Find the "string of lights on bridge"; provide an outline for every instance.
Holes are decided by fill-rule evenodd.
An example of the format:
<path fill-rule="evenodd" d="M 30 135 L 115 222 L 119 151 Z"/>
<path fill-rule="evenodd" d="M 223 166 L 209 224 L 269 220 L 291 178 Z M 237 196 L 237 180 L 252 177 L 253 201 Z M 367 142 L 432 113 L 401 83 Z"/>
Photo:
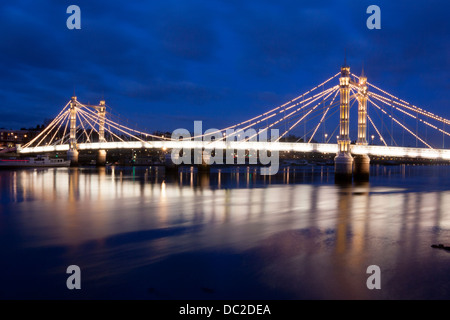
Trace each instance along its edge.
<path fill-rule="evenodd" d="M 173 139 L 164 135 L 159 135 L 132 128 L 121 123 L 121 119 L 114 121 L 110 106 L 104 105 L 106 110 L 103 116 L 99 116 L 98 107 L 82 103 L 77 100 L 68 102 L 50 124 L 33 139 L 21 147 L 21 151 L 25 153 L 35 150 L 47 150 L 41 147 L 54 146 L 53 150 L 65 150 L 65 146 L 70 142 L 70 128 L 71 118 L 76 117 L 75 137 L 82 143 L 111 142 L 128 142 L 135 141 L 147 146 L 158 141 L 177 142 L 191 141 L 219 134 L 220 138 L 213 140 L 217 142 L 234 139 L 245 142 L 253 141 L 258 135 L 267 134 L 273 129 L 279 129 L 281 133 L 273 142 L 281 142 L 303 125 L 304 131 L 296 143 L 312 144 L 321 127 L 324 131 L 328 120 L 332 119 L 339 110 L 340 102 L 336 99 L 340 91 L 340 85 L 333 85 L 332 81 L 341 73 L 337 73 L 304 93 L 284 103 L 251 118 L 221 129 L 213 129 L 205 133 Z M 450 136 L 449 132 L 445 130 L 445 125 L 450 125 L 450 120 L 418 107 L 366 81 L 368 87 L 367 94 L 367 132 L 372 127 L 381 142 L 388 147 L 383 130 L 391 137 L 391 145 L 399 146 L 394 138 L 394 124 L 416 140 L 416 148 L 418 140 L 429 149 L 434 149 L 433 144 L 421 135 L 418 130 L 419 123 L 440 133 L 444 136 Z M 349 85 L 350 93 L 349 110 L 358 100 L 360 77 L 352 73 L 353 79 Z M 334 129 L 331 134 L 324 133 L 324 142 L 329 143 L 339 126 L 339 121 L 333 123 Z M 405 120 L 405 116 L 416 121 L 416 131 L 408 126 Z M 384 117 L 388 118 L 391 122 L 391 131 L 386 125 Z M 377 127 L 374 116 L 378 118 L 381 128 Z M 248 134 L 247 129 L 255 129 L 254 133 Z M 434 121 L 442 124 L 442 128 L 432 123 Z M 314 125 L 307 131 L 307 123 Z M 71 106 L 76 108 L 76 113 L 71 112 Z M 374 136 L 366 134 L 373 142 Z M 399 120 L 398 115 L 403 115 L 403 121 Z M 313 124 L 314 118 L 318 122 Z M 241 138 L 245 133 L 247 136 Z M 100 137 L 104 140 L 99 141 Z"/>

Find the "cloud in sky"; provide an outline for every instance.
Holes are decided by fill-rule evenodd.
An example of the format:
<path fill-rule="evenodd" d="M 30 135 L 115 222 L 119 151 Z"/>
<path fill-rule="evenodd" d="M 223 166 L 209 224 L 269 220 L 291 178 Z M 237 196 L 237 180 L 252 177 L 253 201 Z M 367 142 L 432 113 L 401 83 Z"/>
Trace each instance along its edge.
<path fill-rule="evenodd" d="M 80 101 L 94 103 L 104 97 L 113 110 L 146 128 L 157 130 L 172 130 L 178 127 L 192 127 L 192 119 L 207 119 L 211 126 L 222 127 L 244 120 L 298 95 L 337 72 L 347 50 L 347 60 L 355 73 L 360 73 L 363 62 L 370 81 L 413 103 L 449 118 L 448 83 L 450 30 L 448 15 L 450 4 L 446 1 L 364 1 L 300 1 L 238 0 L 140 1 L 119 2 L 79 0 L 74 2 L 50 0 L 6 0 L 0 6 L 0 67 L 2 71 L 0 78 L 0 127 L 13 128 L 34 126 L 57 114 L 75 91 Z M 366 8 L 371 4 L 379 4 L 382 14 L 382 30 L 366 29 Z M 72 3 L 81 7 L 82 30 L 66 29 L 66 9 Z"/>

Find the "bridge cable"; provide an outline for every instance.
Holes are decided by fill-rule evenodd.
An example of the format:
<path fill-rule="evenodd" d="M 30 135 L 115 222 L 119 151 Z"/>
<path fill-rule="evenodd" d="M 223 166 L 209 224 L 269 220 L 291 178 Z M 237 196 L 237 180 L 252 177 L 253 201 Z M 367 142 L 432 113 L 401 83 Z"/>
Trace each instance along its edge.
<path fill-rule="evenodd" d="M 23 148 L 24 149 L 31 145 L 33 143 L 42 135 L 48 130 L 50 126 L 51 126 L 56 122 L 60 120 L 61 119 L 59 119 L 62 113 L 66 111 L 65 110 L 70 103 L 70 101 L 69 101 L 56 117 L 53 120 L 50 124 L 33 139 L 24 145 Z"/>
<path fill-rule="evenodd" d="M 329 91 L 331 91 L 330 95 L 331 93 L 332 95 L 333 91 L 338 86 L 331 88 L 322 93 L 320 93 L 317 97 L 301 107 L 288 114 L 287 117 L 289 117 L 294 114 L 303 109 L 307 106 L 320 99 L 323 94 L 328 94 Z M 263 132 L 267 131 L 267 130 L 285 119 L 285 117 L 282 118 L 272 123 L 266 127 L 262 129 L 259 133 L 255 134 L 252 136 L 247 138 L 246 141 L 247 141 L 253 138 L 257 135 L 261 134 Z M 317 105 L 313 107 L 308 109 L 309 110 L 316 107 Z M 304 118 L 305 116 L 301 117 Z"/>
<path fill-rule="evenodd" d="M 265 131 L 281 121 L 282 121 L 287 117 L 289 117 L 319 99 L 320 99 L 323 94 L 327 94 L 330 91 L 334 90 L 339 86 L 335 86 L 335 87 L 328 89 L 324 92 L 314 96 L 315 98 L 302 106 L 302 107 L 298 108 L 290 113 L 286 116 L 278 120 L 264 128 L 263 130 L 259 132 L 259 134 Z M 237 134 L 250 127 L 254 124 L 251 124 L 247 126 L 236 131 L 229 135 L 225 136 L 218 140 L 219 141 L 230 137 Z M 266 119 L 262 119 L 254 123 L 256 124 L 260 123 L 262 121 Z M 257 135 L 253 135 L 246 140 L 247 141 L 252 138 L 256 136 Z M 267 117 L 268 118 L 275 116 L 277 114 L 273 114 Z M 292 105 L 291 107 L 285 109 L 289 109 L 293 107 Z M 213 133 L 208 133 L 211 134 Z"/>
<path fill-rule="evenodd" d="M 337 96 L 339 92 L 339 90 L 336 90 L 336 92 L 333 98 L 326 111 L 324 112 L 322 117 L 319 122 L 314 131 L 308 142 L 309 144 L 315 135 L 317 131 L 323 122 L 324 119 L 326 115 L 330 109 L 331 106 Z"/>
<path fill-rule="evenodd" d="M 431 146 L 417 135 L 413 133 L 410 129 L 403 125 L 403 124 L 393 117 L 392 117 L 394 121 L 402 127 L 411 134 L 418 139 L 424 144 L 431 149 L 433 149 L 433 147 Z M 381 108 L 369 98 L 368 97 L 368 101 L 369 101 L 374 105 L 381 110 Z"/>
<path fill-rule="evenodd" d="M 244 127 L 228 135 L 224 136 L 220 139 L 216 141 L 220 141 L 230 137 L 237 134 L 242 131 L 248 128 L 258 124 L 265 120 L 268 122 L 267 120 L 271 118 L 281 114 L 283 111 L 279 112 L 270 114 L 264 118 L 259 120 Z M 286 117 L 290 117 L 293 114 L 299 111 L 317 100 L 324 94 L 325 94 L 334 89 L 334 87 L 328 89 L 324 92 L 322 92 L 306 99 L 305 101 L 312 100 L 305 104 L 303 105 L 287 115 Z M 218 132 L 221 132 L 221 130 L 216 130 L 218 131 L 211 132 L 207 134 L 199 135 L 193 138 L 199 137 L 207 135 L 211 135 Z M 290 106 L 285 109 L 286 110 L 292 109 L 294 107 L 299 105 L 301 103 L 297 103 L 291 106 Z"/>
<path fill-rule="evenodd" d="M 50 140 L 49 145 L 51 145 L 53 140 L 55 137 L 57 133 L 59 133 L 61 126 L 64 122 L 69 123 L 65 121 L 67 121 L 67 120 L 70 116 L 70 112 L 67 112 L 66 117 L 60 121 L 59 126 L 55 131 L 55 132 L 51 139 Z M 56 144 L 58 142 L 55 142 L 55 146 Z"/>
<path fill-rule="evenodd" d="M 291 130 L 295 127 L 296 127 L 298 123 L 299 123 L 313 111 L 317 106 L 321 104 L 321 102 L 320 102 L 312 108 L 311 107 L 310 111 L 296 122 L 286 131 L 274 141 L 277 142 Z M 329 93 L 325 99 L 326 99 L 334 93 L 334 91 L 331 91 L 331 93 Z"/>
<path fill-rule="evenodd" d="M 261 114 L 256 116 L 252 118 L 231 126 L 224 128 L 218 130 L 213 132 L 208 133 L 208 135 L 212 135 L 213 134 L 231 129 L 255 120 L 274 112 L 294 102 L 310 93 L 314 91 L 321 86 L 327 83 L 336 77 L 341 73 L 339 71 L 338 73 L 326 80 L 320 84 L 309 90 L 303 94 L 281 105 Z M 194 139 L 196 138 L 205 136 L 205 134 L 204 134 L 192 137 Z M 295 106 L 300 104 L 304 102 L 300 102 L 295 105 L 293 106 Z M 287 110 L 293 107 L 292 105 L 291 107 L 285 109 Z M 260 120 L 263 121 L 267 118 Z"/>
<path fill-rule="evenodd" d="M 425 120 L 417 118 L 419 117 L 394 106 L 395 109 L 409 116 L 410 117 L 415 119 L 434 129 L 448 136 L 450 136 L 450 133 L 446 131 L 441 129 Z M 369 96 L 385 104 L 389 104 L 389 103 L 381 99 L 379 95 L 374 94 L 374 95 L 369 93 Z M 444 124 L 445 126 L 445 122 L 441 122 Z"/>

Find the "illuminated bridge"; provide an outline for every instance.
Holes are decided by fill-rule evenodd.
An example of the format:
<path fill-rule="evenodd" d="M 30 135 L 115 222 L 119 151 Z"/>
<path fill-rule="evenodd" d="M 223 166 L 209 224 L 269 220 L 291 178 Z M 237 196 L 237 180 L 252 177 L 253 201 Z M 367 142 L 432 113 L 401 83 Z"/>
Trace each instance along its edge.
<path fill-rule="evenodd" d="M 47 127 L 38 136 L 17 150 L 22 154 L 38 154 L 48 152 L 67 152 L 67 157 L 76 165 L 79 152 L 85 150 L 98 150 L 98 164 L 105 164 L 107 150 L 124 149 L 132 149 L 193 150 L 237 150 L 314 152 L 335 154 L 335 169 L 337 175 L 368 174 L 370 161 L 369 156 L 450 160 L 450 149 L 444 149 L 445 137 L 450 135 L 445 128 L 450 124 L 449 120 L 409 103 L 370 83 L 364 75 L 358 76 L 350 72 L 350 67 L 344 65 L 338 73 L 304 93 L 285 103 L 245 121 L 220 129 L 211 129 L 204 132 L 196 132 L 191 136 L 187 130 L 180 134 L 169 137 L 153 134 L 127 126 L 113 115 L 104 101 L 100 101 L 99 105 L 89 105 L 83 104 L 73 97 Z M 356 138 L 352 141 L 350 137 L 350 111 L 355 104 L 353 111 L 357 120 Z M 291 134 L 300 132 L 301 137 L 294 141 Z M 442 141 L 442 146 L 436 146 L 436 140 Z M 335 129 L 327 131 L 330 127 Z"/>

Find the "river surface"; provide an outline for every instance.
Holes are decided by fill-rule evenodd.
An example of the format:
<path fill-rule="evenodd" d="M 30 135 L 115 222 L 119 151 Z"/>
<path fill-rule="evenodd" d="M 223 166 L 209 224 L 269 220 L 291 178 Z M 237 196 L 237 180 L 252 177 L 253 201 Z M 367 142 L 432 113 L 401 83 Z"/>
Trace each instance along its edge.
<path fill-rule="evenodd" d="M 372 166 L 370 182 L 365 184 L 335 185 L 332 167 L 316 166 L 282 168 L 277 176 L 261 176 L 256 168 L 247 167 L 214 169 L 210 174 L 199 174 L 188 168 L 177 174 L 167 176 L 161 167 L 64 168 L 11 170 L 0 170 L 0 299 L 450 299 L 450 251 L 432 248 L 432 244 L 450 245 L 450 166 L 401 166 Z M 67 269 L 71 265 L 78 265 L 81 271 L 81 290 L 70 290 L 66 287 Z M 366 270 L 371 265 L 379 266 L 381 289 L 368 289 L 366 282 L 371 275 Z"/>

